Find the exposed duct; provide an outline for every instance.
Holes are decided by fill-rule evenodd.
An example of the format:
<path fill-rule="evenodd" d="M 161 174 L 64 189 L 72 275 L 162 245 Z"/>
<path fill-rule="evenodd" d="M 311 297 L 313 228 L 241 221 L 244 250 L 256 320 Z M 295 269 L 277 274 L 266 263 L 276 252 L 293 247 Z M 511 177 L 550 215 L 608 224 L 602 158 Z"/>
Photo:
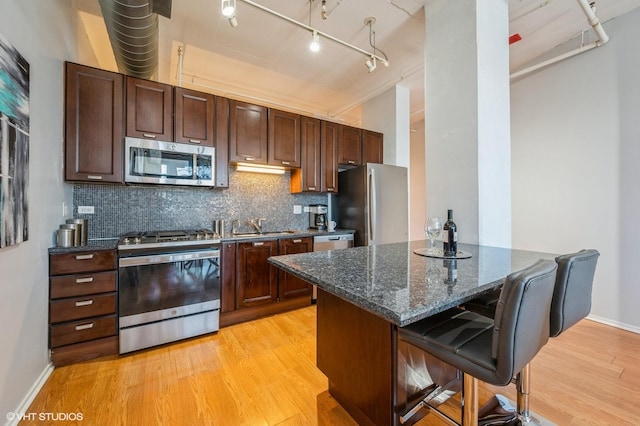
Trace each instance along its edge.
<path fill-rule="evenodd" d="M 148 79 L 155 74 L 158 66 L 158 17 L 157 12 L 170 18 L 171 0 L 99 0 L 100 6 L 119 71 L 128 75 Z"/>

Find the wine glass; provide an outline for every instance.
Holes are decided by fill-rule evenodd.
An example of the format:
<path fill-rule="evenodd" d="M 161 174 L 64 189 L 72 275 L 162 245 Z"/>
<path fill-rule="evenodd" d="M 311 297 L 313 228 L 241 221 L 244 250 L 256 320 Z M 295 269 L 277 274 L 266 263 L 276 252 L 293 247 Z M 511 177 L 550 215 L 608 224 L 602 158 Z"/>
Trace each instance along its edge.
<path fill-rule="evenodd" d="M 434 239 L 438 238 L 442 229 L 442 223 L 439 217 L 428 217 L 425 222 L 425 232 L 430 242 L 430 246 L 429 253 L 435 253 Z"/>

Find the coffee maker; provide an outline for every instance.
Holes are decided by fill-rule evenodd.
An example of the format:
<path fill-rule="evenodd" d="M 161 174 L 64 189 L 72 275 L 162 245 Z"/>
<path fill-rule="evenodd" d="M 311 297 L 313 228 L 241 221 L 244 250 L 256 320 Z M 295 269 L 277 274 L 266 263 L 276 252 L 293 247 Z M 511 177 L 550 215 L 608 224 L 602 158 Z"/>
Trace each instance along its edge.
<path fill-rule="evenodd" d="M 309 228 L 312 229 L 325 230 L 327 227 L 327 215 L 328 209 L 327 205 L 319 204 L 313 204 L 309 206 Z"/>

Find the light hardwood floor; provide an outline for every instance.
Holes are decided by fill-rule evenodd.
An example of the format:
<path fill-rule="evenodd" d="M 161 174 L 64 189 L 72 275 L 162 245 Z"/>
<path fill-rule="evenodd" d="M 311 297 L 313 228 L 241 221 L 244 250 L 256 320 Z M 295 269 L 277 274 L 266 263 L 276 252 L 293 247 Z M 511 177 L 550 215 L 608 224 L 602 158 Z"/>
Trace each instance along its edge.
<path fill-rule="evenodd" d="M 224 328 L 218 333 L 120 357 L 114 357 L 58 368 L 53 373 L 29 409 L 29 413 L 82 413 L 84 425 L 352 425 L 356 424 L 328 393 L 326 377 L 315 367 L 315 305 L 259 320 Z M 532 410 L 559 425 L 640 425 L 640 335 L 584 320 L 558 338 L 551 339 L 534 361 L 532 367 Z M 481 402 L 489 398 L 492 392 L 501 393 L 515 400 L 515 387 L 495 388 L 481 385 Z M 420 421 L 419 425 L 443 425 L 438 418 L 431 414 Z M 20 424 L 43 424 L 24 421 Z"/>

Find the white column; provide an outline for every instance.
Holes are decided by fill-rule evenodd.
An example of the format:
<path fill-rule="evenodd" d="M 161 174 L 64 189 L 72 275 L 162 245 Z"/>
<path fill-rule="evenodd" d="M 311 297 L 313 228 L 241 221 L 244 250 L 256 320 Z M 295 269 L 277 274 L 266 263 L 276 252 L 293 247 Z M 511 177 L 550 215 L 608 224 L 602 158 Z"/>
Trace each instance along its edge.
<path fill-rule="evenodd" d="M 509 98 L 508 3 L 502 0 L 427 0 L 425 7 L 425 105 L 427 213 L 445 218 L 447 209 L 453 209 L 461 242 L 507 247 L 511 247 L 510 125 Z"/>

